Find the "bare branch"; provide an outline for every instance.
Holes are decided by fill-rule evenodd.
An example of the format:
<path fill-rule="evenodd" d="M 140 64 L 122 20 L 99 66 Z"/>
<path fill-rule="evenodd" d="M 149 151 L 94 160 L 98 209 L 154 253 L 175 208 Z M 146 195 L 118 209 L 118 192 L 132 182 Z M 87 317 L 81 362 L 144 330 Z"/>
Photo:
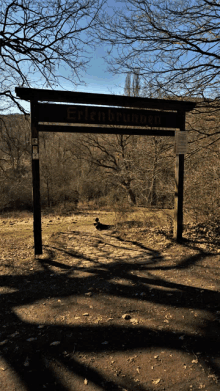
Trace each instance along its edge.
<path fill-rule="evenodd" d="M 5 108 L 10 102 L 17 105 L 18 109 L 21 110 L 21 106 L 14 94 L 14 88 L 16 85 L 23 86 L 39 86 L 43 87 L 48 86 L 52 88 L 58 85 L 62 88 L 62 81 L 67 77 L 63 67 L 69 68 L 69 80 L 74 83 L 78 80 L 80 71 L 85 67 L 89 59 L 88 51 L 91 39 L 87 33 L 90 29 L 95 29 L 97 22 L 97 15 L 101 8 L 104 0 L 93 0 L 89 1 L 83 0 L 76 1 L 68 0 L 44 0 L 46 1 L 38 0 L 33 1 L 27 0 L 3 0 L 0 15 L 0 67 L 1 71 L 0 84 L 0 89 L 2 97 L 2 108 Z M 6 105 L 4 100 L 6 96 Z"/>
<path fill-rule="evenodd" d="M 100 20 L 99 40 L 109 45 L 109 69 L 116 73 L 123 73 L 127 74 L 135 69 L 139 70 L 140 77 L 150 86 L 153 93 L 159 89 L 169 96 L 171 90 L 173 95 L 180 96 L 219 98 L 220 68 L 220 36 L 219 32 L 220 16 L 220 5 L 219 1 L 203 0 L 192 1 L 188 0 L 178 0 L 174 1 L 168 0 L 127 0 L 124 6 L 120 11 L 116 10 L 114 16 L 101 15 Z M 113 49 L 117 48 L 117 54 L 113 55 Z"/>

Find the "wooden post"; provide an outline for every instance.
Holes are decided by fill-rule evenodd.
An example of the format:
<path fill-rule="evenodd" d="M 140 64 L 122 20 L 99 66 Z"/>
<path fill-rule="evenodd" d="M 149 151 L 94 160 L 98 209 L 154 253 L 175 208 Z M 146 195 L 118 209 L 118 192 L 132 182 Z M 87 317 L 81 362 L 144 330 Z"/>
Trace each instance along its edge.
<path fill-rule="evenodd" d="M 39 255 L 42 254 L 42 241 L 41 220 L 41 213 L 40 190 L 40 183 L 39 160 L 39 142 L 37 122 L 37 107 L 38 105 L 36 101 L 31 101 L 31 124 L 32 146 L 32 168 L 33 190 L 33 219 L 34 237 L 34 241 L 35 255 Z"/>
<path fill-rule="evenodd" d="M 184 178 L 184 154 L 177 154 L 177 150 L 176 152 L 175 163 L 175 189 L 174 212 L 174 239 L 177 241 L 181 241 L 182 237 L 183 229 L 183 200 Z M 185 131 L 185 112 L 181 112 L 180 114 L 179 112 L 180 118 L 180 131 Z"/>

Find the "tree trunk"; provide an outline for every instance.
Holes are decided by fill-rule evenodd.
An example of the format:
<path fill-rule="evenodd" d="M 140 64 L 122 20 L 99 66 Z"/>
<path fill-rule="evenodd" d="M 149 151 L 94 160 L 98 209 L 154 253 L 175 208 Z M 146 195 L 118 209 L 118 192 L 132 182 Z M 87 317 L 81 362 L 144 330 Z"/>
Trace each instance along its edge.
<path fill-rule="evenodd" d="M 48 177 L 46 182 L 47 190 L 47 206 L 50 207 L 51 206 L 50 193 L 49 182 Z"/>
<path fill-rule="evenodd" d="M 130 187 L 128 190 L 129 201 L 130 200 L 132 204 L 136 205 L 136 196 Z"/>

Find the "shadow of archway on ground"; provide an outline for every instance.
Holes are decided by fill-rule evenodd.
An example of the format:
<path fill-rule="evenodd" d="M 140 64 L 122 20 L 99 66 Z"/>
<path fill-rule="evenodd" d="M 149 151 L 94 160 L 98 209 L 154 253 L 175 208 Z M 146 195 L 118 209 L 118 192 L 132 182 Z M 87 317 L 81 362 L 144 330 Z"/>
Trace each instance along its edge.
<path fill-rule="evenodd" d="M 44 258 L 36 260 L 36 269 L 28 272 L 4 275 L 0 276 L 0 286 L 7 288 L 8 292 L 1 294 L 1 333 L 0 348 L 6 370 L 2 372 L 0 383 L 2 389 L 11 384 L 18 390 L 111 390 L 148 391 L 169 389 L 187 391 L 190 385 L 196 390 L 203 384 L 208 390 L 215 391 L 219 390 L 220 362 L 220 331 L 219 306 L 220 296 L 219 291 L 193 285 L 188 279 L 192 272 L 188 273 L 189 269 L 210 259 L 216 255 L 197 249 L 196 255 L 183 254 L 179 260 L 166 258 L 164 254 L 135 242 L 131 242 L 103 235 L 78 234 L 78 240 L 74 244 L 68 232 L 68 247 L 65 241 L 55 239 L 53 243 L 45 246 L 46 254 Z M 126 320 L 121 317 L 126 313 L 131 317 Z"/>

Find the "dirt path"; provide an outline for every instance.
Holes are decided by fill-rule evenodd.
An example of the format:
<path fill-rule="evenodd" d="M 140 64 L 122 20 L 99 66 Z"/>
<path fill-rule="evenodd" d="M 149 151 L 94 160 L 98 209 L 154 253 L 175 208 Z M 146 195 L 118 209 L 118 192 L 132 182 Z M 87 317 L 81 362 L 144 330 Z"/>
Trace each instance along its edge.
<path fill-rule="evenodd" d="M 32 227 L 32 218 L 1 218 L 0 223 L 1 234 L 0 297 L 1 302 L 0 335 L 0 389 L 11 391 L 44 390 L 97 391 L 101 390 L 154 391 L 158 390 L 181 391 L 199 390 L 216 391 L 220 390 L 220 328 L 219 261 L 220 255 L 218 238 L 210 239 L 209 234 L 201 235 L 201 231 L 191 230 L 187 233 L 189 239 L 180 245 L 173 243 L 164 231 L 134 227 L 122 232 L 113 227 L 107 231 L 98 232 L 93 225 L 95 212 L 62 218 L 58 216 L 43 218 L 44 255 L 33 258 Z M 113 224 L 112 215 L 105 213 L 102 217 L 108 219 L 108 224 Z"/>

